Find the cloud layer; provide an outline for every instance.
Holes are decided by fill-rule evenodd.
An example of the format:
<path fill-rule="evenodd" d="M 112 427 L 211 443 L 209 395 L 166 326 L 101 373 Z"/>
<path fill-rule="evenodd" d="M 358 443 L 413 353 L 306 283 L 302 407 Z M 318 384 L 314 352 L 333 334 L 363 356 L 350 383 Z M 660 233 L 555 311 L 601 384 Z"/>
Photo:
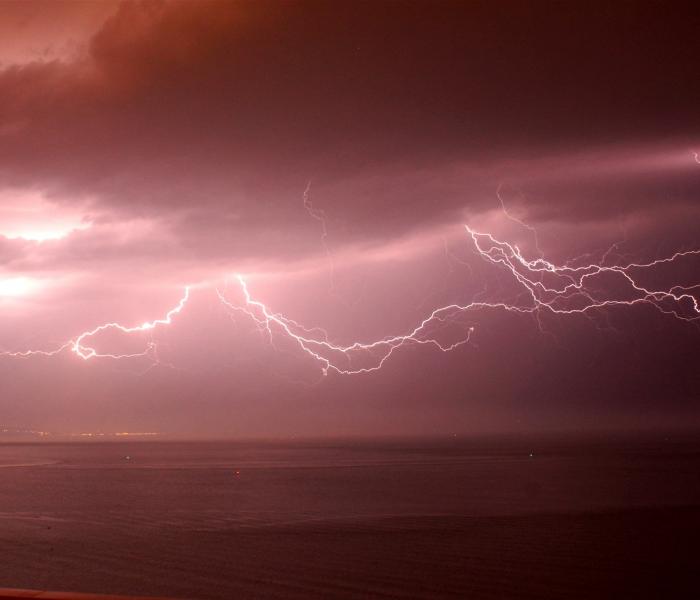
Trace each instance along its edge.
<path fill-rule="evenodd" d="M 650 258 L 696 244 L 699 219 L 700 80 L 696 77 L 698 12 L 646 4 L 620 4 L 445 3 L 201 2 L 51 5 L 50 19 L 40 5 L 8 4 L 8 23 L 20 24 L 26 35 L 5 38 L 0 55 L 0 280 L 33 282 L 24 293 L 0 293 L 0 341 L 5 348 L 47 347 L 102 322 L 118 320 L 134 323 L 163 315 L 187 283 L 201 285 L 191 324 L 168 341 L 186 375 L 168 370 L 121 383 L 107 365 L 87 373 L 70 362 L 24 361 L 6 396 L 8 419 L 59 426 L 56 407 L 63 403 L 88 423 L 153 430 L 159 419 L 183 430 L 200 392 L 211 398 L 212 417 L 198 427 L 207 432 L 237 405 L 245 406 L 252 433 L 284 432 L 284 424 L 266 429 L 262 415 L 274 413 L 306 432 L 336 428 L 349 410 L 359 431 L 372 431 L 378 404 L 401 414 L 405 394 L 425 403 L 405 426 L 416 431 L 438 395 L 432 428 L 439 431 L 457 415 L 479 414 L 482 428 L 512 428 L 513 397 L 530 404 L 546 425 L 570 425 L 548 399 L 569 394 L 569 383 L 583 377 L 575 352 L 557 369 L 562 379 L 533 385 L 547 371 L 520 363 L 517 335 L 537 346 L 540 364 L 554 359 L 547 341 L 508 320 L 489 324 L 493 341 L 480 340 L 481 359 L 469 348 L 442 362 L 419 351 L 369 382 L 329 383 L 309 391 L 292 383 L 306 367 L 260 349 L 218 310 L 212 287 L 238 272 L 248 273 L 273 307 L 344 339 L 381 337 L 415 324 L 431 307 L 499 289 L 499 278 L 474 259 L 460 225 L 469 223 L 509 237 L 534 257 L 537 251 L 531 230 L 505 218 L 505 212 L 538 230 L 540 250 L 561 262 L 585 253 L 597 260 L 614 242 L 620 258 Z M 626 355 L 630 346 L 644 349 L 636 369 L 646 369 L 649 390 L 671 377 L 675 406 L 683 410 L 696 388 L 682 358 L 698 341 L 653 315 L 632 316 L 633 334 L 557 331 L 558 343 L 581 347 L 596 357 Z M 37 371 L 65 384 L 75 399 L 50 402 L 20 374 Z M 654 375 L 657 348 L 638 344 L 646 328 L 663 332 L 662 344 L 677 347 L 677 360 Z M 206 370 L 212 343 L 229 358 L 248 351 L 259 360 L 254 367 Z M 338 398 L 325 416 L 299 423 L 291 409 L 329 397 Z M 488 387 L 502 364 L 487 356 L 500 346 L 516 365 L 512 383 Z M 627 415 L 635 410 L 626 393 L 610 388 L 611 415 Z M 420 394 L 405 391 L 416 364 L 430 371 Z M 223 326 L 232 330 L 216 343 L 201 334 Z M 357 410 L 339 407 L 360 393 L 364 399 Z M 509 398 L 500 409 L 488 409 L 490 397 Z M 483 372 L 462 374 L 466 363 L 482 364 Z M 152 398 L 173 395 L 173 405 L 166 408 Z M 286 375 L 269 388 L 268 370 Z M 612 384 L 625 377 L 607 371 L 602 380 Z M 97 395 L 106 416 L 102 421 L 93 407 Z M 154 406 L 148 417 L 133 406 Z M 116 409 L 127 395 L 130 410 Z"/>

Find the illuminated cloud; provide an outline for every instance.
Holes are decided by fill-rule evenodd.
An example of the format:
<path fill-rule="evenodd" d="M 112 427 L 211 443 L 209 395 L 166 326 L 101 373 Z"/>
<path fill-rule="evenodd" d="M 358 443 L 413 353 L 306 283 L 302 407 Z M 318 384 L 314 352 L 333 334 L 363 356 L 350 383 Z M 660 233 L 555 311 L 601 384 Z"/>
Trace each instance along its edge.
<path fill-rule="evenodd" d="M 75 231 L 86 229 L 90 226 L 90 222 L 79 212 L 79 207 L 59 207 L 49 201 L 39 192 L 14 189 L 5 189 L 0 194 L 0 235 L 10 239 L 21 239 L 35 241 L 40 241 L 60 239 Z"/>
<path fill-rule="evenodd" d="M 316 332 L 323 327 L 337 346 L 405 334 L 438 307 L 497 298 L 520 307 L 527 290 L 513 286 L 512 273 L 481 257 L 464 234 L 463 224 L 515 246 L 530 261 L 542 255 L 560 267 L 573 259 L 623 265 L 697 247 L 699 178 L 700 90 L 694 62 L 697 28 L 686 15 L 624 5 L 601 12 L 568 6 L 493 8 L 487 4 L 446 2 L 429 9 L 386 3 L 348 4 L 296 2 L 189 2 L 47 3 L 32 11 L 23 3 L 12 3 L 0 28 L 0 275 L 13 318 L 0 318 L 1 350 L 54 349 L 108 322 L 130 329 L 167 316 L 189 283 L 200 287 L 171 325 L 126 334 L 116 326 L 86 339 L 86 353 L 136 354 L 145 364 L 76 359 L 75 352 L 0 365 L 14 419 L 51 431 L 64 407 L 83 417 L 88 431 L 104 418 L 104 430 L 162 431 L 199 421 L 204 432 L 239 420 L 261 433 L 269 432 L 270 415 L 280 415 L 279 429 L 323 430 L 323 420 L 337 428 L 347 414 L 369 432 L 379 411 L 400 415 L 404 401 L 415 411 L 408 427 L 419 430 L 433 417 L 426 397 L 441 405 L 435 429 L 452 424 L 468 402 L 471 422 L 503 429 L 525 404 L 554 423 L 556 407 L 598 398 L 622 419 L 632 405 L 660 394 L 682 408 L 697 388 L 687 365 L 698 340 L 686 328 L 645 306 L 626 312 L 590 311 L 590 319 L 538 322 L 533 315 L 484 316 L 469 343 L 437 358 L 423 345 L 393 355 L 382 373 L 307 390 L 304 358 L 277 335 L 272 348 L 264 326 L 222 306 L 216 292 L 233 273 L 245 273 L 252 299 Z M 675 262 L 640 285 L 692 285 L 692 266 Z M 600 387 L 580 370 L 580 361 L 599 366 Z M 237 307 L 246 303 L 234 278 L 226 296 Z M 627 292 L 613 282 L 599 279 L 614 298 Z M 32 417 L 19 398 L 42 399 Z M 146 371 L 157 348 L 160 367 Z M 200 397 L 212 413 L 192 409 Z M 620 380 L 646 383 L 620 390 Z M 663 23 L 649 36 L 649 23 Z"/>
<path fill-rule="evenodd" d="M 26 295 L 31 293 L 39 287 L 37 282 L 25 277 L 14 277 L 12 278 L 0 278 L 0 298 L 17 297 Z"/>

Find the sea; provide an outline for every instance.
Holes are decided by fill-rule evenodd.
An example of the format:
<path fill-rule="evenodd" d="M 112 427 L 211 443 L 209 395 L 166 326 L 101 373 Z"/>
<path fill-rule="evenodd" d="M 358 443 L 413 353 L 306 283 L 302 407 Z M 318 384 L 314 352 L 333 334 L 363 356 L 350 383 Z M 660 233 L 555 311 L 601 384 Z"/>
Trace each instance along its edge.
<path fill-rule="evenodd" d="M 700 437 L 671 435 L 638 436 L 603 434 L 596 436 L 498 436 L 473 438 L 175 442 L 161 441 L 74 443 L 4 443 L 0 445 L 0 587 L 198 599 L 457 598 L 473 599 L 548 598 L 682 599 L 700 598 Z"/>

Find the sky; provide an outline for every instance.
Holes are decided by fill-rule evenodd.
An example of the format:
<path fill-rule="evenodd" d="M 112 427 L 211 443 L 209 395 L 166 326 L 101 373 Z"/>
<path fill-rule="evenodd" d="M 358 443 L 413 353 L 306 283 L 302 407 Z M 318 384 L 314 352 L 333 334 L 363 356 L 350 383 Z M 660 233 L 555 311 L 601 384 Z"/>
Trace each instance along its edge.
<path fill-rule="evenodd" d="M 206 2 L 77 2 L 8 0 L 0 8 L 0 428 L 55 432 L 157 432 L 172 436 L 272 437 L 370 435 L 462 435 L 500 432 L 697 427 L 700 423 L 697 351 L 700 333 L 700 78 L 700 12 L 683 2 Z"/>

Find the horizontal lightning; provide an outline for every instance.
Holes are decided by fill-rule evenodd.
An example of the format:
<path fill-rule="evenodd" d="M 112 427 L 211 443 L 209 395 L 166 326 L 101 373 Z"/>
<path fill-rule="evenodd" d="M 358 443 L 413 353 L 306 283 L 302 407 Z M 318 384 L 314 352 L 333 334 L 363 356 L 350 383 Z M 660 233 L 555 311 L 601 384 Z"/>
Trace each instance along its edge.
<path fill-rule="evenodd" d="M 168 311 L 163 318 L 148 321 L 136 326 L 127 326 L 114 322 L 106 323 L 81 333 L 74 339 L 70 340 L 53 350 L 31 350 L 11 352 L 0 352 L 0 356 L 20 358 L 28 358 L 34 356 L 41 356 L 52 357 L 69 350 L 84 361 L 95 358 L 124 359 L 142 357 L 150 357 L 157 363 L 156 343 L 152 341 L 148 342 L 146 347 L 142 352 L 121 354 L 117 353 L 101 353 L 93 347 L 88 345 L 89 340 L 99 333 L 109 330 L 116 330 L 125 334 L 130 334 L 149 331 L 159 326 L 170 325 L 174 316 L 180 313 L 184 308 L 190 296 L 190 287 L 186 286 L 183 295 L 175 307 Z"/>
<path fill-rule="evenodd" d="M 296 321 L 272 310 L 263 302 L 254 298 L 244 277 L 237 276 L 243 299 L 242 304 L 233 303 L 220 289 L 216 290 L 219 300 L 227 310 L 245 315 L 266 335 L 271 343 L 280 336 L 292 342 L 301 353 L 314 361 L 324 376 L 330 373 L 352 375 L 379 371 L 400 348 L 418 345 L 431 346 L 442 352 L 448 352 L 469 343 L 475 331 L 475 326 L 464 322 L 469 313 L 485 310 L 524 314 L 582 315 L 601 309 L 646 305 L 683 321 L 692 322 L 700 320 L 700 303 L 693 290 L 700 290 L 700 283 L 688 286 L 676 285 L 666 288 L 653 288 L 640 282 L 638 275 L 656 267 L 673 263 L 689 257 L 700 257 L 700 249 L 677 252 L 670 256 L 647 262 L 630 262 L 624 266 L 604 264 L 605 260 L 583 266 L 558 265 L 541 257 L 531 260 L 525 258 L 518 246 L 465 226 L 467 236 L 479 256 L 488 263 L 506 272 L 524 292 L 522 301 L 514 302 L 473 301 L 466 304 L 451 304 L 434 309 L 409 332 L 366 342 L 357 341 L 346 345 L 333 343 L 326 331 L 320 328 L 306 328 Z M 110 330 L 132 335 L 171 325 L 175 317 L 184 310 L 190 297 L 190 288 L 186 287 L 178 303 L 161 318 L 133 326 L 110 322 L 85 331 L 53 350 L 31 350 L 0 353 L 0 356 L 23 358 L 38 356 L 53 357 L 68 350 L 84 361 L 98 358 L 120 360 L 147 356 L 159 365 L 156 342 L 150 340 L 142 351 L 128 354 L 99 352 L 91 341 L 97 334 Z M 624 286 L 626 294 L 608 292 L 607 296 L 592 285 L 603 276 L 617 278 Z M 440 334 L 448 327 L 452 329 L 462 328 L 458 337 L 449 343 L 440 340 Z"/>
<path fill-rule="evenodd" d="M 527 260 L 517 246 L 499 240 L 488 233 L 480 233 L 465 225 L 465 230 L 479 255 L 489 263 L 507 270 L 526 293 L 526 300 L 522 304 L 476 301 L 464 305 L 452 304 L 436 308 L 410 332 L 366 343 L 360 342 L 344 345 L 331 343 L 324 329 L 319 336 L 279 313 L 272 312 L 263 302 L 252 298 L 246 280 L 240 275 L 236 276 L 246 302 L 241 306 L 232 304 L 221 291 L 217 290 L 220 300 L 228 309 L 245 313 L 265 332 L 271 341 L 276 334 L 286 336 L 304 353 L 318 363 L 324 376 L 331 372 L 346 375 L 374 372 L 382 368 L 386 362 L 399 348 L 410 345 L 431 345 L 443 352 L 448 352 L 469 342 L 475 330 L 474 326 L 469 326 L 458 341 L 447 344 L 440 342 L 436 335 L 445 324 L 455 323 L 456 316 L 473 311 L 488 309 L 528 314 L 546 312 L 559 315 L 584 314 L 598 309 L 645 304 L 684 321 L 700 320 L 700 307 L 697 299 L 689 290 L 700 288 L 700 284 L 685 287 L 677 285 L 667 289 L 651 289 L 640 284 L 633 274 L 664 264 L 672 263 L 684 257 L 700 256 L 700 250 L 678 252 L 669 257 L 645 263 L 630 263 L 625 266 L 607 266 L 595 263 L 579 267 L 559 266 L 542 258 Z M 604 274 L 612 274 L 622 280 L 636 297 L 625 299 L 618 297 L 596 298 L 590 288 L 591 280 Z M 371 362 L 370 366 L 352 367 L 359 360 Z M 552 283 L 544 284 L 546 277 L 552 279 Z"/>

